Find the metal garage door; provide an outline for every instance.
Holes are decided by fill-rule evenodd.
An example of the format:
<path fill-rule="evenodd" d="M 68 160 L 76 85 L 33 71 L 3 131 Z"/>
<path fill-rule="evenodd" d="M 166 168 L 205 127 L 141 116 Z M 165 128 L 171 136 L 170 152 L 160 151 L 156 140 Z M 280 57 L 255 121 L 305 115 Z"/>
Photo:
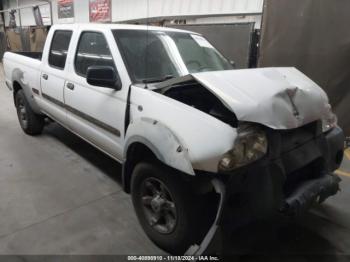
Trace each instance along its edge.
<path fill-rule="evenodd" d="M 224 56 L 230 60 L 235 62 L 237 68 L 248 68 L 250 63 L 251 47 L 252 39 L 254 31 L 254 23 L 236 23 L 232 24 L 205 24 L 183 25 L 167 25 L 167 26 L 180 29 L 185 30 L 193 31 L 201 34 L 207 38 Z"/>
<path fill-rule="evenodd" d="M 294 66 L 310 77 L 326 90 L 329 96 L 332 104 L 339 118 L 339 122 L 346 132 L 349 137 L 350 133 L 350 118 L 349 116 L 350 104 L 350 31 L 349 27 L 350 21 L 350 0 L 265 0 L 262 29 L 259 62 L 259 66 L 263 67 L 274 66 Z"/>

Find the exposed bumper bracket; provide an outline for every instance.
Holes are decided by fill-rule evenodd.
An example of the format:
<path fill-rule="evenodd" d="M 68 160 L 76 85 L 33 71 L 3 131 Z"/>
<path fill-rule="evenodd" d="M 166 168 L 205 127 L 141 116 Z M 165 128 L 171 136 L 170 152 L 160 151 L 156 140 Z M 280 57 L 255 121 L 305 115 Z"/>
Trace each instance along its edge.
<path fill-rule="evenodd" d="M 337 175 L 333 174 L 326 174 L 316 179 L 309 180 L 303 183 L 286 199 L 284 205 L 281 209 L 281 212 L 287 215 L 292 216 L 296 216 L 300 214 L 309 209 L 312 204 L 316 202 L 321 203 L 331 196 L 336 194 L 339 190 L 339 184 L 341 180 Z"/>

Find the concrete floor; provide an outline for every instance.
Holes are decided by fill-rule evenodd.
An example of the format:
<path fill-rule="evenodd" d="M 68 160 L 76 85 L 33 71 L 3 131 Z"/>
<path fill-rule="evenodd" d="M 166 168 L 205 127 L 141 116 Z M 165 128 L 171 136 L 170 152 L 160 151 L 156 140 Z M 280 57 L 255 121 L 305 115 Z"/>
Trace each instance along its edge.
<path fill-rule="evenodd" d="M 164 254 L 164 252 L 151 243 L 144 234 L 136 219 L 129 196 L 122 192 L 120 178 L 121 166 L 83 141 L 56 124 L 52 124 L 46 128 L 42 136 L 30 137 L 23 133 L 18 123 L 11 95 L 0 75 L 0 235 L 0 254 L 156 254 Z M 298 261 L 306 261 L 312 258 L 328 258 L 332 261 L 344 261 L 350 254 L 350 189 L 350 153 L 339 172 L 343 180 L 341 193 L 330 199 L 324 204 L 296 221 L 271 221 L 244 228 L 229 236 L 224 248 L 226 253 L 239 254 L 242 261 L 253 261 L 263 255 L 280 262 L 281 257 L 286 261 L 297 257 L 303 259 Z"/>

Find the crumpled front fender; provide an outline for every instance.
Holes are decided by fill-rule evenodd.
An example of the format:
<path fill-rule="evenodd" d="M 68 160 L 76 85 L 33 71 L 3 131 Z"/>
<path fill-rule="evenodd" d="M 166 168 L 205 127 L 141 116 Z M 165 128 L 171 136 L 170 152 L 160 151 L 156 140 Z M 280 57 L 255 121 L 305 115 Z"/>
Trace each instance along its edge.
<path fill-rule="evenodd" d="M 124 161 L 126 160 L 128 149 L 133 143 L 139 143 L 143 144 L 149 148 L 161 162 L 180 171 L 190 175 L 195 175 L 188 153 L 188 150 L 182 141 L 166 126 L 160 122 L 149 118 L 141 118 L 135 121 L 132 121 L 128 127 L 125 139 L 124 154 Z"/>

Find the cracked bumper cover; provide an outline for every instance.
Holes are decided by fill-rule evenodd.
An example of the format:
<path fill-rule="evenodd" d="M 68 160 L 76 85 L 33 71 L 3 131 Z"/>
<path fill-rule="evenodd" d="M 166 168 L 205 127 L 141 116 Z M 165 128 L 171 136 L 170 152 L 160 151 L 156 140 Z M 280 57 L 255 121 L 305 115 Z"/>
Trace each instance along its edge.
<path fill-rule="evenodd" d="M 215 190 L 220 196 L 216 219 L 201 244 L 191 246 L 186 253 L 196 255 L 213 253 L 214 241 L 221 234 L 220 226 L 227 226 L 236 228 L 258 219 L 263 219 L 275 214 L 297 215 L 307 210 L 316 202 L 322 202 L 339 191 L 340 178 L 331 172 L 340 166 L 343 157 L 344 143 L 345 138 L 342 129 L 337 127 L 327 133 L 316 135 L 313 139 L 285 153 L 281 153 L 281 139 L 275 134 L 271 135 L 273 149 L 266 158 L 238 171 L 233 174 L 218 175 L 212 180 Z M 288 188 L 289 184 L 293 184 L 292 188 Z M 292 179 L 296 176 L 300 179 Z"/>
<path fill-rule="evenodd" d="M 257 219 L 264 218 L 283 211 L 287 214 L 297 215 L 306 210 L 316 201 L 321 202 L 339 191 L 339 186 L 340 178 L 332 172 L 340 166 L 343 157 L 344 143 L 345 138 L 341 128 L 336 127 L 326 134 L 320 133 L 311 139 L 283 152 L 286 147 L 283 143 L 281 136 L 277 132 L 270 134 L 271 144 L 271 149 L 266 158 L 259 161 L 254 164 L 224 178 L 227 194 L 227 204 L 224 211 L 225 215 L 223 220 L 232 225 L 240 225 Z M 293 138 L 289 134 L 285 137 L 292 140 Z M 240 218 L 244 217 L 243 222 Z"/>

